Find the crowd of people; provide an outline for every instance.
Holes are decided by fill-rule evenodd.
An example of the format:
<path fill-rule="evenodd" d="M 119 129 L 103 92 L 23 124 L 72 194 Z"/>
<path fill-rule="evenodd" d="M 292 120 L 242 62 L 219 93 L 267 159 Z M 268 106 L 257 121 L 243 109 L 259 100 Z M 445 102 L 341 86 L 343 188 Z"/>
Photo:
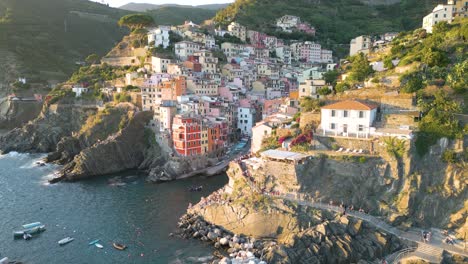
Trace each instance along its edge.
<path fill-rule="evenodd" d="M 207 197 L 202 197 L 198 205 L 201 208 L 214 204 L 220 204 L 222 205 L 231 203 L 233 201 L 230 199 L 224 199 L 223 194 L 225 191 L 225 189 L 223 188 L 217 191 L 216 191 Z M 189 204 L 189 208 L 193 207 L 191 206 L 193 205 Z"/>

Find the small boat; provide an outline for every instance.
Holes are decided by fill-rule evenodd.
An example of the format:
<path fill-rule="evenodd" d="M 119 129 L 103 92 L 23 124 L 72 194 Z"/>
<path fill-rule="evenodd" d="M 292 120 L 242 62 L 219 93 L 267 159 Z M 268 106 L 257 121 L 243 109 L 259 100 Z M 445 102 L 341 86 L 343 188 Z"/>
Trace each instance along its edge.
<path fill-rule="evenodd" d="M 38 234 L 45 231 L 46 230 L 45 225 L 40 225 L 42 226 L 39 226 L 32 228 L 19 231 L 16 231 L 12 234 L 14 234 L 14 238 L 24 238 L 24 235 L 27 234 L 31 235 L 36 234 Z"/>
<path fill-rule="evenodd" d="M 9 263 L 9 259 L 6 257 L 0 259 L 0 264 L 8 264 Z"/>
<path fill-rule="evenodd" d="M 124 250 L 128 247 L 127 246 L 119 243 L 113 243 L 113 246 L 115 249 L 123 251 Z"/>
<path fill-rule="evenodd" d="M 193 192 L 197 192 L 202 191 L 203 187 L 204 186 L 193 186 L 189 188 L 189 191 Z"/>
<path fill-rule="evenodd" d="M 61 246 L 69 243 L 73 241 L 75 239 L 71 237 L 67 237 L 63 239 L 59 241 L 58 240 L 58 244 Z"/>
<path fill-rule="evenodd" d="M 99 242 L 100 240 L 101 239 L 97 239 L 95 240 L 94 240 L 88 243 L 90 244 L 87 245 L 93 245 Z"/>
<path fill-rule="evenodd" d="M 33 223 L 22 225 L 23 228 L 26 229 L 34 228 L 35 227 L 43 225 L 40 223 L 42 222 L 35 222 Z"/>
<path fill-rule="evenodd" d="M 98 243 L 96 243 L 95 246 L 100 249 L 104 248 L 102 247 L 104 246 Z"/>

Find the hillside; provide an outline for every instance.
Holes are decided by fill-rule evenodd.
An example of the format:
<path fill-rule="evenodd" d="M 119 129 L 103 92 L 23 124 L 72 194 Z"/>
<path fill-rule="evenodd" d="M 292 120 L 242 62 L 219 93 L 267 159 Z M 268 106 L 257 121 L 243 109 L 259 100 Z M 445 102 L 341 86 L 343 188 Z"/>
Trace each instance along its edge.
<path fill-rule="evenodd" d="M 160 5 L 145 3 L 129 3 L 119 7 L 121 9 L 138 12 L 144 12 L 146 11 L 158 9 L 166 7 L 171 7 L 192 8 L 198 8 L 210 10 L 218 10 L 226 7 L 230 4 L 227 3 L 225 4 L 221 4 L 199 5 L 192 6 L 186 5 L 168 4 L 164 4 Z"/>
<path fill-rule="evenodd" d="M 324 44 L 336 50 L 343 49 L 347 46 L 337 44 L 348 44 L 351 39 L 358 35 L 409 30 L 419 27 L 425 14 L 432 10 L 436 3 L 443 2 L 436 0 L 401 0 L 398 4 L 382 5 L 374 5 L 380 3 L 391 3 L 395 1 L 369 1 L 347 0 L 283 0 L 279 1 L 263 0 L 235 0 L 237 1 L 217 13 L 215 21 L 224 25 L 234 20 L 252 29 L 260 29 L 275 35 L 273 26 L 277 18 L 287 14 L 299 16 L 304 20 L 317 28 L 317 37 Z"/>
<path fill-rule="evenodd" d="M 187 20 L 191 20 L 195 23 L 200 23 L 215 16 L 217 10 L 212 10 L 199 8 L 189 7 L 167 6 L 152 10 L 146 12 L 151 15 L 157 24 L 173 25 L 182 24 Z"/>
<path fill-rule="evenodd" d="M 82 0 L 0 0 L 0 53 L 9 55 L 8 65 L 3 65 L 4 69 L 0 69 L 0 83 L 4 82 L 6 78 L 13 77 L 17 74 L 24 75 L 37 80 L 64 80 L 76 69 L 75 62 L 84 60 L 86 56 L 92 53 L 103 55 L 128 32 L 122 28 L 117 27 L 116 21 L 128 12 L 123 10 L 112 8 L 93 2 Z M 14 69 L 13 75 L 4 74 L 10 69 Z"/>

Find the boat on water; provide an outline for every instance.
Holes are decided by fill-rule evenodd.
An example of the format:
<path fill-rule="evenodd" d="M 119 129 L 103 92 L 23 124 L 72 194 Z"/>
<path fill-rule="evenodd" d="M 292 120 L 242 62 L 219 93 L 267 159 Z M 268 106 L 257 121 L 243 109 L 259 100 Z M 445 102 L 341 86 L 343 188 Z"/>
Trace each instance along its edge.
<path fill-rule="evenodd" d="M 40 226 L 43 224 L 40 222 L 36 222 L 32 223 L 23 225 L 21 226 L 25 229 L 28 229 Z"/>
<path fill-rule="evenodd" d="M 31 235 L 38 234 L 45 231 L 46 230 L 45 225 L 40 225 L 42 226 L 39 226 L 23 230 L 19 231 L 15 231 L 13 234 L 15 239 L 16 238 L 25 238 L 24 234 Z M 29 236 L 26 237 L 30 238 Z"/>
<path fill-rule="evenodd" d="M 100 249 L 104 248 L 102 247 L 104 246 L 98 243 L 96 243 L 95 246 Z"/>
<path fill-rule="evenodd" d="M 65 245 L 73 241 L 75 239 L 71 237 L 67 237 L 59 241 L 58 242 L 58 243 L 60 246 Z"/>
<path fill-rule="evenodd" d="M 93 245 L 99 242 L 100 240 L 101 239 L 97 239 L 95 240 L 94 240 L 88 243 L 90 244 L 87 245 Z"/>
<path fill-rule="evenodd" d="M 197 192 L 202 191 L 203 187 L 204 186 L 193 186 L 189 188 L 189 191 L 193 192 Z"/>
<path fill-rule="evenodd" d="M 0 264 L 8 264 L 9 263 L 9 259 L 6 257 L 0 259 Z"/>
<path fill-rule="evenodd" d="M 115 243 L 114 241 L 113 246 L 115 249 L 123 251 L 124 250 L 128 247 L 127 246 L 119 243 Z"/>

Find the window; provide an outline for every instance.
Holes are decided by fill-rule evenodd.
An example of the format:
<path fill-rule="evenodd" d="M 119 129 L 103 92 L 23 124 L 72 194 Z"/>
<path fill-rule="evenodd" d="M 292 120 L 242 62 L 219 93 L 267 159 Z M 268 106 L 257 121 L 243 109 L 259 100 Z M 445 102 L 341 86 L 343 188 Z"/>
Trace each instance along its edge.
<path fill-rule="evenodd" d="M 359 111 L 359 118 L 364 118 L 365 116 L 364 111 Z"/>
<path fill-rule="evenodd" d="M 345 110 L 343 112 L 343 117 L 348 117 L 348 112 L 349 111 Z"/>
<path fill-rule="evenodd" d="M 331 116 L 334 117 L 336 116 L 336 111 L 335 110 L 331 110 Z"/>
<path fill-rule="evenodd" d="M 334 123 L 330 123 L 330 128 L 331 130 L 335 130 L 336 128 L 336 124 Z"/>
<path fill-rule="evenodd" d="M 364 126 L 362 125 L 358 125 L 358 131 L 362 132 L 363 130 L 364 132 Z"/>

